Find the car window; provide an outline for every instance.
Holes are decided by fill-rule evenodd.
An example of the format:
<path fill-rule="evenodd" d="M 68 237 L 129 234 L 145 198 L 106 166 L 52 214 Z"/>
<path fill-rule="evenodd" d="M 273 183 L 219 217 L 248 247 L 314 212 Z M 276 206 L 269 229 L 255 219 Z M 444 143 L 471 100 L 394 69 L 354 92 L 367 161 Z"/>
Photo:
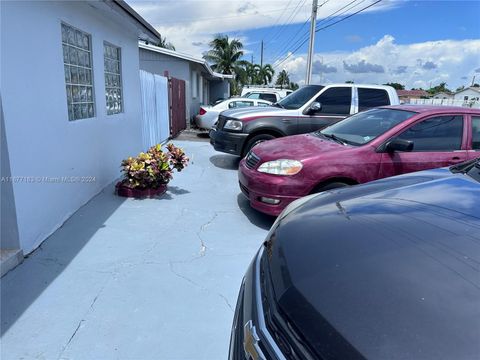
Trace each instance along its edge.
<path fill-rule="evenodd" d="M 359 111 L 371 108 L 380 106 L 389 105 L 390 103 L 389 97 L 387 91 L 383 89 L 358 88 L 359 104 Z"/>
<path fill-rule="evenodd" d="M 268 103 L 258 101 L 257 104 L 257 106 L 264 107 L 270 106 L 270 104 Z"/>
<path fill-rule="evenodd" d="M 234 101 L 229 104 L 229 108 L 233 108 L 246 107 L 252 106 L 254 105 L 253 101 Z"/>
<path fill-rule="evenodd" d="M 413 141 L 414 146 L 412 151 L 449 151 L 458 150 L 461 148 L 463 129 L 463 116 L 443 116 L 433 117 L 422 121 L 412 126 L 398 136 L 400 139 Z"/>
<path fill-rule="evenodd" d="M 258 93 L 254 93 L 252 92 L 247 94 L 243 97 L 254 99 L 258 99 L 260 98 L 260 94 Z"/>
<path fill-rule="evenodd" d="M 330 114 L 336 114 L 347 115 L 350 113 L 352 88 L 348 87 L 337 87 L 328 89 L 319 96 L 315 101 L 320 102 L 322 107 L 319 113 Z"/>
<path fill-rule="evenodd" d="M 472 117 L 472 149 L 476 150 L 480 150 L 480 117 Z"/>
<path fill-rule="evenodd" d="M 316 133 L 320 135 L 333 135 L 344 140 L 353 145 L 363 145 L 373 140 L 402 122 L 416 114 L 415 112 L 401 110 L 387 109 L 373 109 L 358 113 L 347 118 Z"/>
<path fill-rule="evenodd" d="M 276 102 L 277 100 L 275 94 L 269 93 L 261 93 L 260 95 L 260 99 L 265 100 L 272 102 Z"/>
<path fill-rule="evenodd" d="M 281 107 L 290 110 L 295 109 L 299 109 L 309 101 L 311 100 L 313 96 L 319 92 L 323 87 L 319 85 L 307 85 L 297 90 L 276 103 Z"/>

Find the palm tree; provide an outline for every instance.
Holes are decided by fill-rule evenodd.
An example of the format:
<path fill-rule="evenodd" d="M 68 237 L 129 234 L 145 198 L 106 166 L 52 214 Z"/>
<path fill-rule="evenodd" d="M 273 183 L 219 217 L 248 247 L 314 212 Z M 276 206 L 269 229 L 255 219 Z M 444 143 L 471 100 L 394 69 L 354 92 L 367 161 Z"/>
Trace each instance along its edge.
<path fill-rule="evenodd" d="M 230 41 L 227 35 L 223 35 L 219 34 L 209 44 L 212 49 L 207 52 L 203 57 L 212 64 L 212 69 L 223 74 L 234 74 L 238 66 L 239 59 L 243 56 L 243 50 L 242 52 L 243 44 L 237 39 L 233 39 Z"/>
<path fill-rule="evenodd" d="M 167 42 L 166 37 L 161 37 L 160 35 L 160 42 L 156 44 L 156 46 L 167 49 L 175 51 L 176 50 L 174 45 L 170 42 Z"/>
<path fill-rule="evenodd" d="M 266 85 L 271 82 L 275 73 L 275 72 L 270 64 L 266 64 L 263 66 L 257 64 L 256 66 L 255 64 L 256 70 L 256 83 Z"/>
<path fill-rule="evenodd" d="M 286 70 L 282 70 L 277 76 L 276 85 L 280 85 L 282 90 L 284 85 L 288 87 L 290 81 L 288 73 Z"/>
<path fill-rule="evenodd" d="M 294 91 L 298 89 L 299 87 L 299 85 L 297 83 L 291 82 L 290 81 L 289 88 Z"/>

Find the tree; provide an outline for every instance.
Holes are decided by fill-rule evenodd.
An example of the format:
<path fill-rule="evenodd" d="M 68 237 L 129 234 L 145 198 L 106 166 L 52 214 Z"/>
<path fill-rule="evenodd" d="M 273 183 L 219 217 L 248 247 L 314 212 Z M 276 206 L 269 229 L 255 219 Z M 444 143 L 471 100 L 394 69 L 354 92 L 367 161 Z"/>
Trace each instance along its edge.
<path fill-rule="evenodd" d="M 159 42 L 156 44 L 155 45 L 159 47 L 175 51 L 176 50 L 174 45 L 166 40 L 166 37 L 161 37 L 160 35 L 160 42 Z"/>
<path fill-rule="evenodd" d="M 475 83 L 471 86 L 474 87 L 480 87 L 480 84 L 476 83 Z"/>
<path fill-rule="evenodd" d="M 243 50 L 242 52 L 243 44 L 237 39 L 228 40 L 230 38 L 226 35 L 218 34 L 209 44 L 211 48 L 203 57 L 212 64 L 211 66 L 214 70 L 223 74 L 234 74 L 238 68 L 240 59 L 243 55 Z"/>
<path fill-rule="evenodd" d="M 287 71 L 285 70 L 283 70 L 278 74 L 277 79 L 275 84 L 281 86 L 281 89 L 283 89 L 283 86 L 288 86 L 290 83 L 289 75 Z"/>
<path fill-rule="evenodd" d="M 299 85 L 297 83 L 291 82 L 290 81 L 289 88 L 294 91 L 298 89 L 299 87 Z"/>
<path fill-rule="evenodd" d="M 384 85 L 393 87 L 396 90 L 405 90 L 405 86 L 399 83 L 385 83 Z"/>
<path fill-rule="evenodd" d="M 449 93 L 452 91 L 447 88 L 447 83 L 445 82 L 441 82 L 439 85 L 432 87 L 426 91 L 431 94 L 437 94 L 435 93 L 445 92 Z"/>
<path fill-rule="evenodd" d="M 257 72 L 255 68 L 255 65 L 249 62 L 244 60 L 239 60 L 241 61 L 238 61 L 235 67 L 235 77 L 236 81 L 243 85 L 251 85 L 255 83 L 256 75 L 257 77 Z"/>
<path fill-rule="evenodd" d="M 274 69 L 273 68 L 270 64 L 266 64 L 262 66 L 257 64 L 255 65 L 256 71 L 256 83 L 260 85 L 262 84 L 265 85 L 269 84 L 272 80 L 275 73 Z"/>
<path fill-rule="evenodd" d="M 352 84 L 355 82 L 352 80 L 348 80 L 344 82 L 348 84 Z"/>

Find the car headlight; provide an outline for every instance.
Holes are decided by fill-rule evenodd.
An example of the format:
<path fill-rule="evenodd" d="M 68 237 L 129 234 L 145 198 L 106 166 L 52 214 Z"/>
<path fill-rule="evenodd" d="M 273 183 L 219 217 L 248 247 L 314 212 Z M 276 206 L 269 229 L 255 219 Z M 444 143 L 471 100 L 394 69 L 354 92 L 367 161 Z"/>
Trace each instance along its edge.
<path fill-rule="evenodd" d="M 300 172 L 303 166 L 301 162 L 296 160 L 286 159 L 278 159 L 280 160 L 269 161 L 261 164 L 258 170 L 260 172 L 278 175 L 294 175 Z"/>
<path fill-rule="evenodd" d="M 242 130 L 243 126 L 243 124 L 241 121 L 235 120 L 227 120 L 224 126 L 224 129 L 226 129 L 238 131 Z"/>

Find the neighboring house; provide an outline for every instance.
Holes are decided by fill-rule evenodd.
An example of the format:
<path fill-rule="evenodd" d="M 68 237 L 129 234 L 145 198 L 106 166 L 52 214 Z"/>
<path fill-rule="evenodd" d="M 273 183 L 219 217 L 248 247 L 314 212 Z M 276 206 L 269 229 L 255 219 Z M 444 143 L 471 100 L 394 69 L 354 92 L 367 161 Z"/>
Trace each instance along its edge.
<path fill-rule="evenodd" d="M 469 87 L 455 93 L 454 95 L 454 99 L 457 100 L 462 100 L 466 102 L 471 102 L 480 101 L 480 87 Z"/>
<path fill-rule="evenodd" d="M 445 92 L 440 92 L 435 94 L 431 97 L 434 99 L 453 99 L 454 97 L 455 96 L 451 93 Z"/>
<path fill-rule="evenodd" d="M 193 57 L 189 55 L 151 45 L 148 45 L 140 43 L 140 69 L 153 73 L 173 77 L 185 81 L 186 85 L 186 115 L 188 119 L 193 118 L 199 111 L 201 105 L 207 105 L 213 103 L 219 99 L 228 98 L 230 93 L 230 80 L 234 77 L 231 75 L 225 75 L 214 72 L 205 60 Z"/>
<path fill-rule="evenodd" d="M 402 103 L 409 103 L 409 100 L 412 99 L 425 98 L 429 97 L 429 93 L 423 90 L 397 90 L 397 93 L 399 98 Z"/>
<path fill-rule="evenodd" d="M 107 185 L 120 176 L 119 168 L 121 160 L 142 150 L 142 139 L 138 39 L 158 43 L 160 35 L 126 3 L 119 1 L 1 1 L 1 99 L 3 103 L 2 120 L 2 184 L 1 249 L 21 250 L 25 254 L 34 250 L 70 216 Z"/>

